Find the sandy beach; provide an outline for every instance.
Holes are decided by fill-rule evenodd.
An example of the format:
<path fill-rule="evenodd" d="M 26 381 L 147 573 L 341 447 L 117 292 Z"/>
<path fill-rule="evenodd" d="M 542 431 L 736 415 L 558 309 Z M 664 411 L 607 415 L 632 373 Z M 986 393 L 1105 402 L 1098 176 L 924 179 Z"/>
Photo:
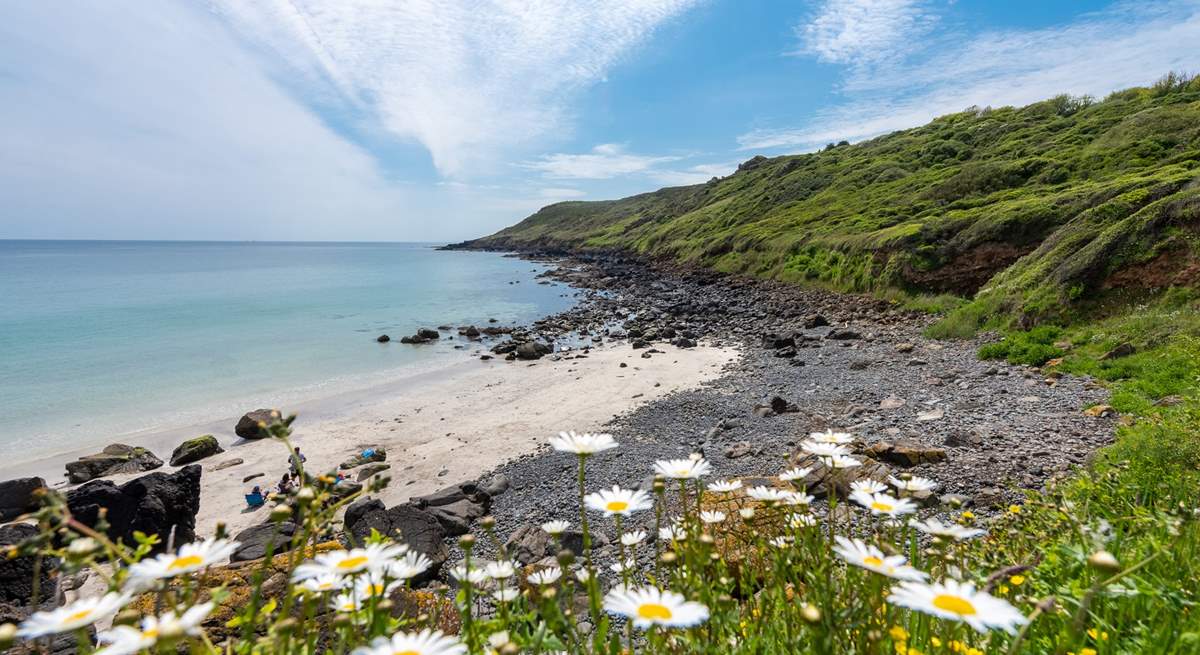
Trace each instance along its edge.
<path fill-rule="evenodd" d="M 593 349 L 585 357 L 531 362 L 481 361 L 475 358 L 454 359 L 442 367 L 413 373 L 376 387 L 279 409 L 298 412 L 293 440 L 306 456 L 309 470 L 330 470 L 368 445 L 386 448 L 391 485 L 379 496 L 388 506 L 478 476 L 512 459 L 538 450 L 559 430 L 596 431 L 614 416 L 675 391 L 695 387 L 718 376 L 725 366 L 738 358 L 737 349 L 704 345 L 686 350 L 664 345 L 665 352 L 647 359 L 624 343 Z M 139 436 L 127 442 L 146 447 L 166 461 L 175 445 L 188 438 L 211 432 L 226 451 L 198 462 L 204 467 L 197 534 L 211 534 L 219 521 L 232 533 L 267 520 L 266 509 L 248 510 L 242 495 L 256 484 L 273 485 L 288 467 L 284 445 L 271 441 L 246 441 L 233 434 L 236 416 L 208 423 Z M 54 488 L 65 489 L 64 464 L 82 453 L 67 453 L 11 468 L 0 468 L 0 479 L 41 474 Z M 216 465 L 236 457 L 243 463 L 216 471 Z M 121 483 L 138 475 L 124 475 L 105 478 Z M 243 483 L 245 477 L 261 473 L 261 477 Z M 176 470 L 166 464 L 159 471 Z"/>

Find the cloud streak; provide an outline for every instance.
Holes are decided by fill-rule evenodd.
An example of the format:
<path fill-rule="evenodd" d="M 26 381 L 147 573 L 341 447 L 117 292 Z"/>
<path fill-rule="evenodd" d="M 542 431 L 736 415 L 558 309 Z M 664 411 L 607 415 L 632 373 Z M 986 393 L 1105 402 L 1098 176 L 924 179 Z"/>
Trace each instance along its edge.
<path fill-rule="evenodd" d="M 793 54 L 812 54 L 822 62 L 861 65 L 897 58 L 917 48 L 922 35 L 930 31 L 937 21 L 937 16 L 929 10 L 925 0 L 826 0 L 811 19 L 794 30 L 802 42 L 802 48 Z"/>

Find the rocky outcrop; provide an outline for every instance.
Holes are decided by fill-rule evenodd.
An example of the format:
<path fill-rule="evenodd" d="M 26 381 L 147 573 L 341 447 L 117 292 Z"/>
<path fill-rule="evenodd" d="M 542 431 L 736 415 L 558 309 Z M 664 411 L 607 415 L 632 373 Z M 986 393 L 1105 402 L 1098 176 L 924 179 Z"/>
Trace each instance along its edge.
<path fill-rule="evenodd" d="M 214 435 L 204 435 L 183 442 L 173 450 L 169 464 L 173 466 L 180 466 L 192 463 L 207 457 L 224 452 Z"/>
<path fill-rule="evenodd" d="M 865 452 L 872 457 L 884 461 L 906 467 L 915 466 L 919 464 L 940 462 L 945 460 L 947 456 L 944 448 L 929 446 L 913 440 L 898 440 L 896 441 L 880 441 L 868 447 Z"/>
<path fill-rule="evenodd" d="M 374 530 L 385 536 L 409 546 L 411 550 L 427 555 L 433 565 L 421 575 L 414 579 L 414 584 L 422 584 L 436 578 L 442 566 L 449 557 L 449 551 L 444 541 L 447 534 L 440 521 L 430 513 L 410 504 L 401 504 L 386 510 L 381 501 L 364 499 L 348 506 L 344 519 L 344 525 L 348 539 L 355 544 L 363 544 Z"/>
<path fill-rule="evenodd" d="M 420 344 L 440 340 L 440 335 L 438 330 L 427 328 L 419 328 L 415 334 L 401 338 L 401 343 L 410 344 Z"/>
<path fill-rule="evenodd" d="M 71 483 L 81 483 L 100 477 L 112 475 L 143 472 L 161 467 L 163 462 L 147 449 L 123 444 L 110 444 L 99 453 L 84 456 L 75 461 L 66 463 L 67 476 Z"/>
<path fill-rule="evenodd" d="M 296 525 L 290 521 L 277 524 L 273 523 L 260 524 L 246 529 L 237 534 L 234 539 L 240 543 L 239 547 L 230 557 L 230 562 L 239 562 L 260 559 L 267 556 L 268 548 L 275 555 L 289 550 L 293 547 L 292 540 L 296 530 Z"/>
<path fill-rule="evenodd" d="M 472 480 L 439 491 L 431 495 L 413 498 L 410 502 L 415 506 L 428 512 L 436 518 L 449 535 L 455 536 L 467 533 L 472 523 L 490 512 L 491 506 L 491 496 L 485 492 Z"/>
<path fill-rule="evenodd" d="M 37 477 L 26 477 L 0 482 L 0 522 L 11 520 L 23 514 L 36 510 L 38 504 L 34 496 L 34 492 L 46 486 L 44 479 Z"/>
<path fill-rule="evenodd" d="M 164 550 L 173 533 L 173 543 L 177 545 L 193 541 L 195 537 L 195 518 L 199 508 L 201 467 L 193 463 L 173 473 L 156 472 L 137 478 L 119 486 L 108 480 L 92 481 L 67 493 L 67 504 L 74 517 L 86 525 L 94 527 L 98 525 L 101 509 L 106 511 L 105 519 L 108 524 L 107 536 L 115 540 L 123 540 L 127 545 L 136 543 L 133 532 L 138 531 L 159 536 L 161 541 L 156 550 Z"/>
<path fill-rule="evenodd" d="M 266 409 L 257 409 L 242 415 L 235 427 L 235 434 L 244 439 L 260 439 L 268 436 L 263 426 L 269 427 L 282 421 L 281 416 L 276 410 Z"/>
<path fill-rule="evenodd" d="M 30 555 L 18 557 L 0 557 L 0 601 L 10 602 L 20 606 L 31 604 L 36 557 Z M 0 527 L 0 552 L 6 551 L 7 546 L 18 544 L 38 534 L 37 526 L 19 523 Z M 39 585 L 41 598 L 45 598 L 53 591 L 49 572 L 53 567 L 54 561 L 42 563 Z"/>

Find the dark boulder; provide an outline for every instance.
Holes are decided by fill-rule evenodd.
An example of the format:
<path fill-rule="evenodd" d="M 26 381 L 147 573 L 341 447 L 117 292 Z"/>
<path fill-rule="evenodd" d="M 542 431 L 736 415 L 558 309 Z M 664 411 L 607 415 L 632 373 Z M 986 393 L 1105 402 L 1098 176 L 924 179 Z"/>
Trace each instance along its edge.
<path fill-rule="evenodd" d="M 80 483 L 104 476 L 148 471 L 161 467 L 164 463 L 147 449 L 123 444 L 110 444 L 99 453 L 84 456 L 75 461 L 66 463 L 68 480 L 73 483 Z"/>
<path fill-rule="evenodd" d="M 906 467 L 915 466 L 919 464 L 939 462 L 946 460 L 947 456 L 945 449 L 940 447 L 928 446 L 913 440 L 906 440 L 888 441 L 875 442 L 865 450 L 867 454 L 877 459 Z"/>
<path fill-rule="evenodd" d="M 235 427 L 235 434 L 244 439 L 260 439 L 268 436 L 264 428 L 281 422 L 281 416 L 276 410 L 264 409 L 258 409 L 247 413 L 240 418 Z"/>
<path fill-rule="evenodd" d="M 763 334 L 762 342 L 764 348 L 771 349 L 777 349 L 796 346 L 794 337 L 790 336 L 786 336 L 774 333 Z"/>
<path fill-rule="evenodd" d="M 386 334 L 382 334 L 375 339 L 379 343 L 386 343 L 390 342 L 390 336 Z"/>
<path fill-rule="evenodd" d="M 224 452 L 214 435 L 204 435 L 186 441 L 180 444 L 172 453 L 170 461 L 170 466 L 179 466 L 186 465 L 207 457 Z"/>
<path fill-rule="evenodd" d="M 370 501 L 352 513 L 355 504 L 348 508 L 344 522 L 348 538 L 356 545 L 362 545 L 374 530 L 400 543 L 407 544 L 413 551 L 424 554 L 432 561 L 432 567 L 414 579 L 413 584 L 421 584 L 436 578 L 442 566 L 449 557 L 449 551 L 444 541 L 447 534 L 439 520 L 429 513 L 410 504 L 402 504 L 385 510 L 379 501 Z"/>
<path fill-rule="evenodd" d="M 464 534 L 468 531 L 472 522 L 488 514 L 491 508 L 491 495 L 479 488 L 475 482 L 471 481 L 443 489 L 430 495 L 414 498 L 410 501 L 414 506 L 427 511 L 439 520 L 446 532 L 453 536 Z"/>
<path fill-rule="evenodd" d="M 806 329 L 813 329 L 820 327 L 828 326 L 829 324 L 828 320 L 823 315 L 815 314 L 804 319 L 803 326 Z"/>
<path fill-rule="evenodd" d="M 137 478 L 119 486 L 108 480 L 92 481 L 67 493 L 67 504 L 74 517 L 84 524 L 93 527 L 98 524 L 101 510 L 106 510 L 107 534 L 111 539 L 122 540 L 128 545 L 137 544 L 132 533 L 136 531 L 160 536 L 161 541 L 156 550 L 164 550 L 173 531 L 175 545 L 193 541 L 195 537 L 195 518 L 199 508 L 201 467 L 193 463 L 173 473 L 156 472 Z"/>
<path fill-rule="evenodd" d="M 440 334 L 437 329 L 423 328 L 419 328 L 417 331 L 415 336 L 425 340 L 434 341 L 440 339 Z"/>
<path fill-rule="evenodd" d="M 1106 361 L 1130 356 L 1136 353 L 1136 348 L 1131 344 L 1127 342 L 1124 342 L 1113 348 L 1101 356 L 1101 361 Z"/>
<path fill-rule="evenodd" d="M 36 510 L 38 505 L 34 492 L 46 486 L 44 479 L 37 477 L 26 477 L 0 482 L 0 522 L 11 520 L 23 514 Z"/>
<path fill-rule="evenodd" d="M 260 559 L 266 556 L 269 547 L 273 555 L 287 551 L 292 548 L 292 539 L 296 530 L 296 524 L 289 522 L 278 523 L 269 523 L 253 526 L 237 534 L 234 539 L 241 544 L 238 548 L 230 557 L 230 562 L 239 562 Z"/>
<path fill-rule="evenodd" d="M 11 602 L 22 606 L 31 604 L 36 557 L 31 555 L 17 557 L 0 557 L 0 601 Z M 6 550 L 8 546 L 15 545 L 38 535 L 38 527 L 27 524 L 19 523 L 0 527 L 0 553 Z M 39 585 L 41 598 L 47 598 L 53 589 L 49 573 L 55 562 L 42 562 Z"/>
<path fill-rule="evenodd" d="M 861 333 L 848 328 L 844 328 L 840 329 L 832 329 L 826 336 L 827 339 L 836 340 L 857 340 L 862 338 Z"/>

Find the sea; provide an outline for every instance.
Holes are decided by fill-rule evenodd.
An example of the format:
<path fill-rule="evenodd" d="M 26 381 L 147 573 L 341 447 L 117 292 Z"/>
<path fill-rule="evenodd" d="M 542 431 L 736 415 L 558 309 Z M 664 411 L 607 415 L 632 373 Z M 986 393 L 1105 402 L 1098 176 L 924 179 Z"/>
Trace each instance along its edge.
<path fill-rule="evenodd" d="M 277 407 L 381 384 L 394 377 L 471 357 L 458 338 L 427 345 L 403 345 L 397 340 L 421 327 L 526 323 L 573 306 L 575 291 L 561 284 L 539 284 L 544 265 L 494 253 L 439 250 L 423 243 L 203 242 L 0 240 L 0 459 L 7 465 L 121 440 L 123 436 L 237 415 L 257 407 Z M 389 334 L 392 343 L 377 343 L 380 334 Z"/>

